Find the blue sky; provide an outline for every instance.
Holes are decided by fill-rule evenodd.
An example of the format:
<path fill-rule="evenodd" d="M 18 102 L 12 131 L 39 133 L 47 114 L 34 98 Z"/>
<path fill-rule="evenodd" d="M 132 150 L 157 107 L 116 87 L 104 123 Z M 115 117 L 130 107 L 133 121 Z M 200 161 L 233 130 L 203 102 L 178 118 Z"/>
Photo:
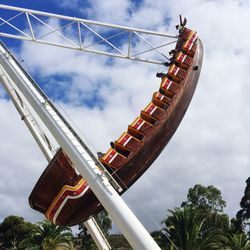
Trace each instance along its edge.
<path fill-rule="evenodd" d="M 15 6 L 24 8 L 42 11 L 46 12 L 50 12 L 64 15 L 75 16 L 76 14 L 80 14 L 77 8 L 74 8 L 73 10 L 70 8 L 66 8 L 62 7 L 60 3 L 64 1 L 60 1 L 52 0 L 53 1 L 47 0 L 43 0 L 42 2 L 38 0 L 29 1 L 25 0 L 12 0 L 11 2 L 11 6 Z M 10 1 L 8 0 L 2 0 L 1 3 L 2 4 L 6 5 L 10 5 Z M 88 1 L 82 1 L 81 6 L 82 7 L 88 6 Z M 71 1 L 71 3 L 78 2 L 76 1 Z M 74 4 L 71 5 L 74 6 Z"/>
<path fill-rule="evenodd" d="M 18 2 L 18 6 L 20 7 L 43 11 L 50 12 L 58 14 L 84 18 L 90 18 L 102 21 L 101 15 L 95 14 L 93 10 L 97 4 L 93 3 L 93 1 L 84 1 L 84 5 L 78 1 L 68 2 L 63 0 L 61 1 L 43 2 L 43 4 L 34 2 L 30 5 L 26 1 Z M 67 89 L 63 83 L 66 82 L 70 83 L 72 80 L 72 74 L 65 73 L 55 73 L 48 76 L 40 73 L 40 70 L 34 70 L 32 73 L 33 78 L 38 82 L 49 96 L 54 99 L 57 99 L 64 102 L 73 101 L 68 99 L 66 93 Z M 77 100 L 74 97 L 75 104 L 86 105 L 91 108 L 96 106 L 100 108 L 105 104 L 105 100 L 99 95 L 99 86 L 98 81 L 103 83 L 100 85 L 109 84 L 109 77 L 106 79 L 101 79 L 101 81 L 97 80 L 94 88 L 92 94 L 87 97 L 89 98 L 81 98 L 81 93 L 79 93 Z M 142 1 L 127 1 L 124 10 L 118 6 L 121 12 L 124 12 L 116 24 L 124 24 L 132 18 L 137 11 L 139 11 L 143 3 Z M 1 38 L 23 63 L 23 66 L 29 71 L 30 69 L 25 58 L 22 58 L 22 53 L 19 52 L 22 50 L 22 41 L 15 39 L 11 39 L 3 37 Z M 11 24 L 16 25 L 20 30 L 28 29 L 28 25 L 27 20 L 24 15 L 22 15 L 10 21 Z M 30 17 L 33 26 L 40 36 L 50 32 L 50 30 L 46 28 L 36 21 L 36 23 L 34 18 Z M 102 30 L 100 27 L 91 26 L 94 30 L 99 29 L 100 34 L 107 38 L 121 32 L 117 29 Z M 113 38 L 111 42 L 116 46 L 120 48 L 123 46 L 124 41 L 128 40 L 128 32 L 116 38 Z M 88 45 L 101 39 L 90 33 L 82 27 L 82 40 L 87 36 L 88 40 L 92 42 L 87 42 Z M 2 15 L 6 20 L 16 15 L 18 12 L 7 10 L 2 10 Z M 4 25 L 0 28 L 2 32 L 9 32 L 12 34 L 21 35 L 18 31 L 14 31 L 9 25 Z M 52 27 L 58 27 L 69 23 L 70 22 L 61 20 L 57 24 L 57 19 L 50 19 L 53 22 Z M 57 92 L 51 91 L 51 88 L 47 87 L 47 82 L 55 81 Z M 110 58 L 106 58 L 104 64 L 107 65 L 114 65 L 114 59 Z M 69 27 L 73 29 L 71 31 L 71 39 L 77 31 L 77 25 Z M 141 41 L 133 39 L 133 45 L 136 49 L 136 44 Z M 111 52 L 117 52 L 108 45 L 106 48 Z M 167 25 L 171 18 L 167 17 L 162 19 L 165 20 Z M 103 21 L 113 20 L 106 16 Z M 144 44 L 145 49 L 150 49 L 150 47 L 146 44 Z M 44 28 L 44 32 L 38 32 Z M 162 62 L 167 59 L 161 58 Z M 14 2 L 12 6 L 16 6 Z M 29 31 L 26 33 L 30 34 Z"/>
<path fill-rule="evenodd" d="M 217 1 L 194 0 L 186 1 L 146 0 L 139 2 L 124 0 L 90 1 L 87 7 L 84 1 L 19 1 L 11 1 L 12 5 L 49 12 L 82 17 L 112 23 L 162 31 L 173 31 L 180 13 L 188 18 L 188 26 L 198 31 L 205 48 L 204 62 L 199 83 L 192 102 L 185 117 L 170 143 L 152 166 L 123 197 L 136 214 L 149 230 L 157 228 L 168 210 L 180 205 L 185 200 L 188 189 L 198 183 L 206 186 L 213 185 L 220 189 L 227 204 L 226 211 L 232 218 L 239 209 L 239 203 L 245 187 L 245 181 L 249 175 L 249 154 L 250 144 L 249 137 L 250 117 L 249 102 L 250 33 L 249 29 L 250 17 L 250 1 L 227 0 Z M 118 138 L 121 134 L 147 104 L 159 85 L 159 80 L 155 76 L 156 72 L 163 70 L 160 66 L 115 59 L 111 64 L 109 58 L 25 42 L 17 42 L 8 38 L 5 43 L 15 50 L 19 57 L 23 59 L 31 74 L 44 89 L 70 117 L 80 129 L 79 133 L 87 136 L 96 151 L 107 151 L 110 142 Z M 28 207 L 27 198 L 37 179 L 47 164 L 10 102 L 4 98 L 0 98 L 0 117 L 6 117 L 1 122 L 0 136 L 4 142 L 0 146 L 0 173 L 5 172 L 6 178 L 0 180 L 0 197 L 4 204 L 0 208 L 0 220 L 11 213 L 17 214 L 31 221 L 36 221 L 43 218 Z M 1 4 L 9 4 L 8 0 L 2 0 Z M 148 213 L 154 217 L 154 222 L 149 218 Z M 20 187 L 17 191 L 16 186 Z"/>

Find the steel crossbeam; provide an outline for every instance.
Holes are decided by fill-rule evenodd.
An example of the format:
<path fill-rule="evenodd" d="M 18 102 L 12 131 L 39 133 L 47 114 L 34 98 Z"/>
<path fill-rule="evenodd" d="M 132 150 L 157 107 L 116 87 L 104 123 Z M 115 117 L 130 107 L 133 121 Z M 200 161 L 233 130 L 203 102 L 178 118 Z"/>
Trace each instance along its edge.
<path fill-rule="evenodd" d="M 169 46 L 176 42 L 179 36 L 175 35 L 171 35 L 164 32 L 159 32 L 106 23 L 79 18 L 38 11 L 5 5 L 0 5 L 0 36 L 4 37 L 36 42 L 36 43 L 49 45 L 87 52 L 114 57 L 155 64 L 163 64 L 169 59 L 166 55 Z M 57 25 L 51 24 L 51 20 L 56 21 Z M 41 30 L 45 30 L 45 32 L 41 34 Z M 161 52 L 160 48 L 166 50 Z M 56 37 L 58 39 L 52 39 Z"/>

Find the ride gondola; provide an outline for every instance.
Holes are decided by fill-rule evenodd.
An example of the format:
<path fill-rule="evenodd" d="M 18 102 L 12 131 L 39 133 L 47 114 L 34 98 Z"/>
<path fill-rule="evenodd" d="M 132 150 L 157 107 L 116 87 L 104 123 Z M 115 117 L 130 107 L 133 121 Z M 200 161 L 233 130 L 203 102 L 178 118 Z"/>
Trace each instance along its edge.
<path fill-rule="evenodd" d="M 127 130 L 116 140 L 112 144 L 109 150 L 103 155 L 99 155 L 99 160 L 103 166 L 107 169 L 123 189 L 122 193 L 126 191 L 151 165 L 168 143 L 179 125 L 190 103 L 197 84 L 201 68 L 203 56 L 203 49 L 202 44 L 196 32 L 185 27 L 185 25 L 179 26 L 179 37 L 167 72 L 158 74 L 161 79 L 159 90 L 152 94 L 152 98 L 148 105 L 141 111 L 139 116 L 129 125 Z M 102 206 L 82 176 L 78 174 L 67 155 L 60 148 L 37 182 L 29 198 L 30 205 L 33 209 L 37 210 L 46 215 L 49 220 L 56 224 L 70 226 L 75 225 L 87 220 L 91 216 L 102 210 Z"/>

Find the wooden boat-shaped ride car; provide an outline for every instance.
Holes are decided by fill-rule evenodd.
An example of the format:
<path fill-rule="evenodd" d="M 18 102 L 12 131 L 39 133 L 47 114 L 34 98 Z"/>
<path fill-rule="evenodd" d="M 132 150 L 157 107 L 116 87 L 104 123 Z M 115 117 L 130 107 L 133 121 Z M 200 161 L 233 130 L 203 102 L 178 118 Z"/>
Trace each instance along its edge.
<path fill-rule="evenodd" d="M 112 175 L 121 186 L 124 192 L 145 172 L 162 151 L 173 135 L 181 121 L 186 111 L 191 100 L 196 87 L 200 72 L 203 56 L 203 49 L 202 44 L 195 31 L 184 28 L 181 32 L 176 46 L 174 58 L 166 74 L 161 74 L 161 80 L 159 91 L 154 93 L 150 102 L 141 112 L 139 116 L 129 125 L 127 130 L 113 143 L 111 148 L 99 160 Z M 68 157 L 67 157 L 60 148 L 41 176 L 34 188 L 29 198 L 31 207 L 43 213 L 50 220 L 55 224 L 72 226 L 80 223 L 86 220 L 91 216 L 103 209 L 100 203 L 83 178 L 76 173 Z"/>

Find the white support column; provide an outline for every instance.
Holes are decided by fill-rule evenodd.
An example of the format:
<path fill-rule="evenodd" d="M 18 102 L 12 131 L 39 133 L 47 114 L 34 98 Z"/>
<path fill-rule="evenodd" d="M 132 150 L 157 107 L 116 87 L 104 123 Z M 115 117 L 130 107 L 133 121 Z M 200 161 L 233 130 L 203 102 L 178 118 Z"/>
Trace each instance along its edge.
<path fill-rule="evenodd" d="M 109 182 L 105 175 L 102 174 L 95 165 L 95 163 L 83 147 L 78 143 L 77 139 L 66 126 L 65 126 L 60 118 L 46 100 L 42 97 L 29 80 L 23 73 L 8 52 L 1 45 L 0 62 L 6 72 L 12 79 L 33 108 L 58 142 L 64 151 L 68 156 L 81 175 L 85 178 L 90 187 L 117 225 L 128 241 L 134 249 L 142 250 L 147 250 L 160 249 L 150 235 L 114 189 Z"/>
<path fill-rule="evenodd" d="M 84 224 L 95 242 L 98 248 L 99 249 L 106 250 L 110 250 L 111 248 L 111 247 L 105 236 L 102 232 L 99 226 L 94 218 L 87 220 Z"/>
<path fill-rule="evenodd" d="M 51 151 L 46 144 L 44 140 L 32 121 L 32 119 L 28 112 L 21 105 L 18 101 L 18 98 L 11 91 L 15 91 L 10 83 L 10 79 L 9 79 L 8 75 L 6 75 L 3 69 L 0 64 L 0 76 L 1 82 L 5 90 L 11 99 L 22 119 L 25 123 L 30 132 L 41 150 L 48 162 L 52 159 L 53 155 Z"/>
<path fill-rule="evenodd" d="M 46 144 L 44 140 L 38 130 L 34 125 L 34 121 L 32 121 L 30 114 L 26 112 L 24 108 L 18 99 L 17 95 L 15 96 L 14 92 L 18 90 L 14 87 L 14 81 L 11 85 L 9 77 L 5 75 L 1 65 L 0 66 L 0 77 L 2 80 L 2 84 L 12 101 L 18 112 L 25 123 L 36 142 L 43 153 L 48 162 L 53 158 L 53 154 L 52 152 Z M 111 247 L 101 230 L 99 226 L 96 222 L 94 218 L 91 218 L 84 222 L 84 223 L 96 245 L 97 245 L 98 249 L 103 250 L 109 250 L 112 248 Z M 24 103 L 27 101 L 23 99 Z"/>

